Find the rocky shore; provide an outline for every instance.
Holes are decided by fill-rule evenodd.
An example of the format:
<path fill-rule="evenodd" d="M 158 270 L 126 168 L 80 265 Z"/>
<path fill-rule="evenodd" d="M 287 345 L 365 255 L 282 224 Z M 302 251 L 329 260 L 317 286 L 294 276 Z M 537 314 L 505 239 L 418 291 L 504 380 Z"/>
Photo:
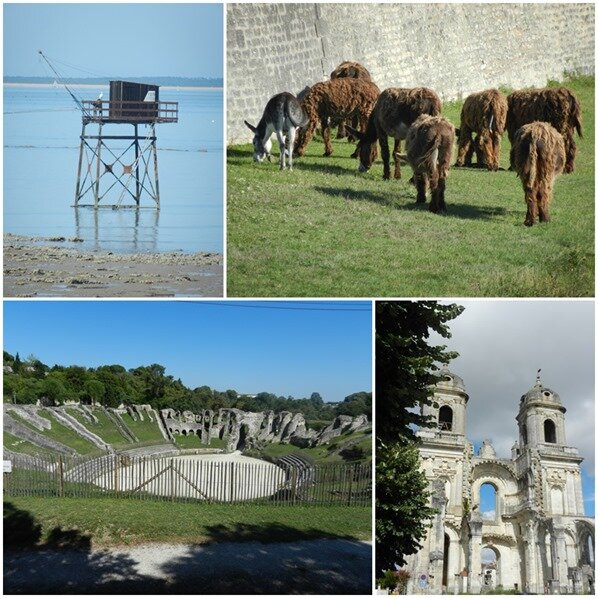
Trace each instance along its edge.
<path fill-rule="evenodd" d="M 202 253 L 186 254 L 181 252 L 120 254 L 94 250 L 86 251 L 64 246 L 66 242 L 76 243 L 77 239 L 27 237 L 10 234 L 4 234 L 4 297 L 172 297 L 176 296 L 205 297 L 219 297 L 223 295 L 223 255 L 218 253 Z"/>

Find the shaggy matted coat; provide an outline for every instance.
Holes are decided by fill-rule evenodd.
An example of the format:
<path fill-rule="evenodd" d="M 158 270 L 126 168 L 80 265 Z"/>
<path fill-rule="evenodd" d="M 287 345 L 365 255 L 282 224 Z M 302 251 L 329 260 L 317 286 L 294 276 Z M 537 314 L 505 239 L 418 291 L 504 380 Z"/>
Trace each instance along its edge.
<path fill-rule="evenodd" d="M 506 96 L 497 89 L 488 89 L 468 96 L 463 105 L 460 118 L 460 127 L 457 133 L 458 139 L 458 154 L 455 166 L 471 166 L 473 153 L 476 152 L 478 165 L 485 165 L 488 170 L 496 171 L 499 167 L 500 148 L 501 138 L 505 130 L 508 106 Z M 473 134 L 477 134 L 474 142 Z"/>
<path fill-rule="evenodd" d="M 379 140 L 384 167 L 383 179 L 390 179 L 390 155 L 388 141 L 388 136 L 395 139 L 393 154 L 395 167 L 394 172 L 394 178 L 401 178 L 399 151 L 401 139 L 405 139 L 409 128 L 420 115 L 425 114 L 436 116 L 440 114 L 442 107 L 441 101 L 437 94 L 431 89 L 421 87 L 419 88 L 390 88 L 382 91 L 370 116 L 365 133 L 358 136 L 359 140 L 357 154 L 360 160 L 359 171 L 364 172 L 370 169 L 377 155 L 377 142 Z"/>
<path fill-rule="evenodd" d="M 524 222 L 525 226 L 532 226 L 538 217 L 541 223 L 549 221 L 549 206 L 552 196 L 555 177 L 563 171 L 566 159 L 565 143 L 561 134 L 549 124 L 544 122 L 536 122 L 525 125 L 517 130 L 515 134 L 511 151 L 511 161 L 515 170 L 522 181 L 527 207 L 527 214 Z"/>
<path fill-rule="evenodd" d="M 430 211 L 437 213 L 446 211 L 445 196 L 445 184 L 451 162 L 453 145 L 455 138 L 455 128 L 448 120 L 441 116 L 420 115 L 407 132 L 406 143 L 407 159 L 414 171 L 414 180 L 417 190 L 417 203 L 426 203 L 426 187 L 429 183 L 431 194 Z"/>
<path fill-rule="evenodd" d="M 325 146 L 324 156 L 329 156 L 334 152 L 330 140 L 330 121 L 334 119 L 350 119 L 357 117 L 361 131 L 365 129 L 370 114 L 380 93 L 379 89 L 374 83 L 360 79 L 348 78 L 340 78 L 314 84 L 302 99 L 302 106 L 309 120 L 308 126 L 300 131 L 295 146 L 296 155 L 303 156 L 307 145 L 312 138 L 318 124 L 321 124 L 323 138 Z"/>
<path fill-rule="evenodd" d="M 575 94 L 565 87 L 515 91 L 507 97 L 508 105 L 507 128 L 509 139 L 512 145 L 516 131 L 524 125 L 535 121 L 548 122 L 562 135 L 565 143 L 566 161 L 564 172 L 569 173 L 573 172 L 576 153 L 576 144 L 573 136 L 575 129 L 582 138 L 581 113 L 581 106 Z M 515 167 L 511 162 L 511 168 Z"/>
<path fill-rule="evenodd" d="M 368 81 L 372 80 L 369 71 L 364 66 L 359 63 L 351 61 L 344 61 L 335 68 L 330 74 L 330 79 L 345 78 L 359 78 Z M 352 121 L 346 122 L 343 120 L 337 123 L 332 123 L 332 125 L 338 124 L 337 139 L 341 139 L 347 137 L 346 129 L 346 125 L 352 125 L 355 129 L 358 125 L 357 118 Z M 349 135 L 348 138 L 349 141 L 354 141 L 353 136 Z"/>

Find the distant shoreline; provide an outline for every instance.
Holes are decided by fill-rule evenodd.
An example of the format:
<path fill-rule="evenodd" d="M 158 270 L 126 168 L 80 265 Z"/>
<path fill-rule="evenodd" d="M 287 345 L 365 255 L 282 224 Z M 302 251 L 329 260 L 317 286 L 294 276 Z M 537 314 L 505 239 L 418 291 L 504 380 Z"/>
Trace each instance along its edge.
<path fill-rule="evenodd" d="M 222 91 L 224 87 L 193 86 L 179 86 L 165 85 L 160 87 L 162 90 L 174 90 L 178 89 L 202 91 Z M 14 87 L 37 88 L 54 88 L 55 86 L 49 83 L 21 83 L 3 82 L 4 87 Z M 67 84 L 72 88 L 94 88 L 92 89 L 103 88 L 108 89 L 110 85 L 104 84 Z M 57 87 L 61 87 L 60 83 Z"/>

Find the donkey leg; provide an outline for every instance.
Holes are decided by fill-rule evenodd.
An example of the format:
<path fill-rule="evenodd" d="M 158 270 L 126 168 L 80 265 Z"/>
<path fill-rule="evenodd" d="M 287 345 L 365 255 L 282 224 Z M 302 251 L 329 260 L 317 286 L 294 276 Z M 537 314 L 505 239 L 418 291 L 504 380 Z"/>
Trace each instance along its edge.
<path fill-rule="evenodd" d="M 390 179 L 390 155 L 388 141 L 388 136 L 380 130 L 379 135 L 379 140 L 381 155 L 383 162 L 383 179 L 386 180 Z"/>
<path fill-rule="evenodd" d="M 471 157 L 470 150 L 472 142 L 472 137 L 471 130 L 466 127 L 462 125 L 461 128 L 458 141 L 458 156 L 456 161 L 455 166 L 459 167 L 464 166 L 467 161 L 471 165 Z M 469 156 L 469 159 L 466 157 Z"/>
<path fill-rule="evenodd" d="M 396 137 L 394 141 L 393 156 L 395 168 L 394 171 L 394 179 L 401 179 L 400 156 L 399 158 L 401 139 Z"/>
<path fill-rule="evenodd" d="M 279 169 L 284 171 L 285 165 L 285 138 L 282 129 L 277 129 L 276 134 L 279 146 L 280 155 L 279 156 Z"/>
<path fill-rule="evenodd" d="M 537 209 L 536 194 L 535 190 L 531 188 L 527 188 L 525 194 L 525 198 L 527 206 L 527 212 L 526 217 L 524 223 L 527 226 L 533 226 L 537 218 Z"/>
<path fill-rule="evenodd" d="M 322 119 L 321 123 L 322 133 L 325 148 L 324 157 L 328 157 L 333 154 L 333 150 L 330 139 L 330 129 L 328 119 Z"/>
<path fill-rule="evenodd" d="M 576 151 L 576 144 L 573 138 L 572 132 L 570 132 L 564 136 L 565 145 L 566 161 L 563 173 L 572 173 L 574 170 L 574 163 Z"/>
<path fill-rule="evenodd" d="M 414 173 L 413 179 L 414 177 L 415 184 L 417 191 L 417 196 L 416 203 L 426 203 L 426 175 L 419 173 Z"/>
<path fill-rule="evenodd" d="M 296 134 L 296 128 L 292 126 L 289 129 L 287 137 L 288 141 L 289 151 L 289 170 L 292 171 L 293 167 L 293 154 L 292 149 L 294 145 Z"/>

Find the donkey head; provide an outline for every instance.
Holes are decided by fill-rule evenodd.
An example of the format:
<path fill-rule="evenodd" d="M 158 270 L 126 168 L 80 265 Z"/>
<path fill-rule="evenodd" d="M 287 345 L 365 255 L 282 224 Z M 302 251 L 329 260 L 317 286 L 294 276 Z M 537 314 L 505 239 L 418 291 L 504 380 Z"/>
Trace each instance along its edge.
<path fill-rule="evenodd" d="M 271 162 L 271 153 L 272 143 L 269 138 L 265 140 L 258 134 L 258 129 L 246 121 L 244 121 L 247 127 L 254 133 L 253 142 L 254 151 L 253 156 L 253 160 L 260 163 L 266 159 Z"/>
<path fill-rule="evenodd" d="M 346 126 L 346 130 L 354 136 L 358 141 L 354 155 L 359 156 L 360 163 L 359 164 L 359 172 L 363 173 L 369 170 L 377 157 L 377 140 L 367 140 L 365 134 L 347 125 Z"/>

